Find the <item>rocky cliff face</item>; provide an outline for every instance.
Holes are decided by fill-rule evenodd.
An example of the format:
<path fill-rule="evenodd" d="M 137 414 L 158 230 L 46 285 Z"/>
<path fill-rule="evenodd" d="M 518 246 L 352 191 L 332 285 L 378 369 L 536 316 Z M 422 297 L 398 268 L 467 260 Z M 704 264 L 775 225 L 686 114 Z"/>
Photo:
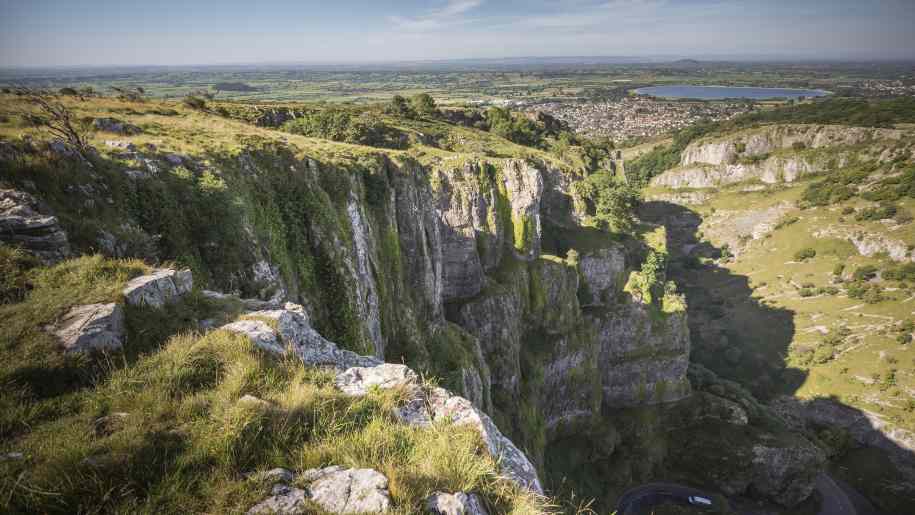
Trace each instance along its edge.
<path fill-rule="evenodd" d="M 721 165 L 734 164 L 742 157 L 765 156 L 780 150 L 799 148 L 817 149 L 830 147 L 851 146 L 882 140 L 898 141 L 904 134 L 902 130 L 835 126 L 807 125 L 777 125 L 754 131 L 744 131 L 720 140 L 700 140 L 689 145 L 682 153 L 680 165 L 687 166 L 698 164 Z"/>
<path fill-rule="evenodd" d="M 793 182 L 804 176 L 840 168 L 854 160 L 888 162 L 902 153 L 911 155 L 911 149 L 896 145 L 907 136 L 903 130 L 811 125 L 777 125 L 739 132 L 722 138 L 695 141 L 682 151 L 679 166 L 652 179 L 651 185 L 673 188 L 711 188 L 753 180 L 769 184 Z"/>
<path fill-rule="evenodd" d="M 622 426 L 634 421 L 618 410 L 673 405 L 690 397 L 691 389 L 687 375 L 690 341 L 683 300 L 674 290 L 653 296 L 629 288 L 651 250 L 640 238 L 628 236 L 616 242 L 606 234 L 580 226 L 570 191 L 576 176 L 535 159 L 451 158 L 419 162 L 402 154 L 371 152 L 343 162 L 303 155 L 276 143 L 248 146 L 242 151 L 203 164 L 185 156 L 174 163 L 151 156 L 130 157 L 157 163 L 160 171 L 129 178 L 129 199 L 157 198 L 165 181 L 207 181 L 207 195 L 229 189 L 235 201 L 222 203 L 238 211 L 218 212 L 229 230 L 202 234 L 201 250 L 186 258 L 211 273 L 198 275 L 205 284 L 233 294 L 255 294 L 274 303 L 292 301 L 302 305 L 315 334 L 375 362 L 406 363 L 419 373 L 441 378 L 444 386 L 467 399 L 486 428 L 499 426 L 549 479 L 544 454 L 557 440 L 584 435 L 602 440 L 611 454 L 618 438 L 612 417 Z M 118 215 L 137 226 L 147 241 L 155 241 L 152 224 L 127 209 Z M 117 228 L 98 222 L 115 241 Z M 762 462 L 747 469 L 762 474 L 768 465 Z M 125 246 L 122 240 L 100 249 Z M 546 227 L 554 231 L 547 243 Z"/>

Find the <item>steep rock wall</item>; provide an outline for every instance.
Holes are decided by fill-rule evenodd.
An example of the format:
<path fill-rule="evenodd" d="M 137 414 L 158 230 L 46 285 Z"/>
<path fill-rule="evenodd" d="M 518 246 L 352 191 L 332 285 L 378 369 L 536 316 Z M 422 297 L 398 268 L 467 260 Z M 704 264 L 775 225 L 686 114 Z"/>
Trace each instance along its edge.
<path fill-rule="evenodd" d="M 903 130 L 819 125 L 775 125 L 757 129 L 750 129 L 714 139 L 703 139 L 692 143 L 682 151 L 679 166 L 652 179 L 651 185 L 676 189 L 689 188 L 713 188 L 746 181 L 757 181 L 768 184 L 794 182 L 807 175 L 831 171 L 845 166 L 856 160 L 863 161 L 888 162 L 902 154 L 911 154 L 912 148 L 902 144 L 909 137 Z"/>

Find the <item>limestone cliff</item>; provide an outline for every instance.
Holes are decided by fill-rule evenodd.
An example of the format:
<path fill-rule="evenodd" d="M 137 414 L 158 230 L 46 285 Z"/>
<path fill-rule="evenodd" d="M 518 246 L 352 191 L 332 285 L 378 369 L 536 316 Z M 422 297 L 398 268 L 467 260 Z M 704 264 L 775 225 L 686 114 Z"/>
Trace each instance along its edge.
<path fill-rule="evenodd" d="M 154 148 L 120 150 L 91 173 L 55 157 L 49 163 L 69 172 L 65 180 L 82 183 L 72 193 L 57 186 L 57 178 L 35 185 L 12 173 L 3 188 L 30 189 L 52 205 L 75 253 L 101 252 L 116 257 L 175 260 L 193 269 L 198 284 L 228 293 L 302 305 L 315 332 L 341 348 L 378 361 L 407 364 L 420 375 L 439 378 L 443 386 L 467 399 L 528 455 L 547 485 L 561 482 L 565 470 L 549 468 L 546 453 L 572 438 L 597 444 L 612 462 L 625 462 L 628 473 L 605 480 L 620 485 L 654 477 L 664 463 L 667 433 L 654 439 L 639 434 L 638 409 L 659 410 L 658 431 L 664 433 L 666 406 L 692 406 L 688 372 L 690 339 L 683 298 L 666 278 L 665 235 L 660 228 L 643 224 L 635 234 L 613 236 L 583 224 L 571 191 L 580 173 L 534 152 L 494 158 L 491 153 L 459 154 L 388 151 L 298 138 L 291 143 L 264 128 L 254 136 L 237 137 L 227 149 L 191 156 L 163 153 Z M 800 475 L 800 487 L 789 480 L 782 490 L 806 492 L 807 475 Z M 747 474 L 766 475 L 767 462 L 749 464 Z M 688 426 L 698 432 L 702 418 L 691 417 Z M 752 482 L 745 482 L 733 491 L 745 491 Z"/>
<path fill-rule="evenodd" d="M 878 129 L 840 126 L 805 125 L 775 125 L 756 129 L 748 129 L 725 136 L 695 141 L 682 150 L 679 166 L 652 179 L 651 185 L 673 188 L 712 188 L 747 181 L 759 181 L 766 184 L 791 183 L 806 175 L 830 171 L 856 161 L 869 162 L 887 162 L 901 155 L 911 155 L 912 149 L 902 144 L 908 137 L 906 131 L 893 129 Z"/>

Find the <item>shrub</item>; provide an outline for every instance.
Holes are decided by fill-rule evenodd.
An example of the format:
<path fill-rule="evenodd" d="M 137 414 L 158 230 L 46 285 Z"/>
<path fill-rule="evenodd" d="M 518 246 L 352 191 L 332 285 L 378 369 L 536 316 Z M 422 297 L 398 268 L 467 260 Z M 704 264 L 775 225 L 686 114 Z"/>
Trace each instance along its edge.
<path fill-rule="evenodd" d="M 385 111 L 386 113 L 406 118 L 413 118 L 415 114 L 414 110 L 405 98 L 400 95 L 394 95 L 389 103 L 385 107 Z"/>
<path fill-rule="evenodd" d="M 814 352 L 812 357 L 812 361 L 817 364 L 822 364 L 826 363 L 830 361 L 834 358 L 835 353 L 835 349 L 832 345 L 824 343 L 817 347 Z"/>
<path fill-rule="evenodd" d="M 632 229 L 635 222 L 635 212 L 641 202 L 641 193 L 635 188 L 607 172 L 600 172 L 591 175 L 573 186 L 573 190 L 576 196 L 585 202 L 588 211 L 602 228 L 617 232 L 627 232 Z"/>
<path fill-rule="evenodd" d="M 774 229 L 777 230 L 794 224 L 799 221 L 799 217 L 795 216 L 785 216 L 775 225 Z"/>
<path fill-rule="evenodd" d="M 832 271 L 833 275 L 841 277 L 845 269 L 845 264 L 843 263 L 840 263 L 836 264 Z"/>
<path fill-rule="evenodd" d="M 542 137 L 542 132 L 539 126 L 531 120 L 522 116 L 514 116 L 509 109 L 495 107 L 491 107 L 485 112 L 485 116 L 490 132 L 518 144 L 528 146 L 537 146 Z"/>
<path fill-rule="evenodd" d="M 842 213 L 844 215 L 848 215 L 852 214 L 856 212 L 855 208 L 850 206 L 846 206 L 848 207 L 843 208 Z"/>
<path fill-rule="evenodd" d="M 891 268 L 886 270 L 882 273 L 882 277 L 889 280 L 904 281 L 915 281 L 915 263 L 907 263 L 897 267 Z"/>
<path fill-rule="evenodd" d="M 799 291 L 800 296 L 805 298 L 814 296 L 815 294 L 814 290 L 813 290 L 809 288 L 804 288 Z"/>
<path fill-rule="evenodd" d="M 436 117 L 440 115 L 440 113 L 433 98 L 429 95 L 425 93 L 421 93 L 411 97 L 410 102 L 413 111 L 417 116 L 426 117 Z"/>
<path fill-rule="evenodd" d="M 874 286 L 866 291 L 862 297 L 862 300 L 869 304 L 875 304 L 881 302 L 885 299 L 879 289 Z"/>
<path fill-rule="evenodd" d="M 792 149 L 796 151 L 801 151 L 806 149 L 807 147 L 805 143 L 800 141 L 795 141 L 797 142 L 792 143 Z"/>
<path fill-rule="evenodd" d="M 187 95 L 182 101 L 185 106 L 192 109 L 199 110 L 203 110 L 207 107 L 207 102 L 202 98 L 192 95 Z"/>
<path fill-rule="evenodd" d="M 878 271 L 876 267 L 872 265 L 865 265 L 857 268 L 852 276 L 855 281 L 866 281 L 872 279 L 876 277 Z"/>
<path fill-rule="evenodd" d="M 902 225 L 910 223 L 913 219 L 913 215 L 909 211 L 905 210 L 897 210 L 896 214 L 894 217 L 896 223 Z"/>
<path fill-rule="evenodd" d="M 877 221 L 892 218 L 897 214 L 897 207 L 891 204 L 884 203 L 879 206 L 875 207 L 866 208 L 858 212 L 855 217 L 855 221 Z"/>
<path fill-rule="evenodd" d="M 394 130 L 367 113 L 358 115 L 339 108 L 329 108 L 303 115 L 282 125 L 283 130 L 296 134 L 342 142 L 386 148 L 393 148 L 399 145 Z"/>
<path fill-rule="evenodd" d="M 808 247 L 800 250 L 795 253 L 794 258 L 795 261 L 805 261 L 808 259 L 813 259 L 816 255 L 816 251 L 812 248 Z"/>
<path fill-rule="evenodd" d="M 0 304 L 20 302 L 31 288 L 31 283 L 28 272 L 39 264 L 35 257 L 20 249 L 3 245 L 0 249 Z"/>
<path fill-rule="evenodd" d="M 878 285 L 861 281 L 857 281 L 848 285 L 846 292 L 850 298 L 859 299 L 871 304 L 879 303 L 884 300 L 881 289 Z"/>

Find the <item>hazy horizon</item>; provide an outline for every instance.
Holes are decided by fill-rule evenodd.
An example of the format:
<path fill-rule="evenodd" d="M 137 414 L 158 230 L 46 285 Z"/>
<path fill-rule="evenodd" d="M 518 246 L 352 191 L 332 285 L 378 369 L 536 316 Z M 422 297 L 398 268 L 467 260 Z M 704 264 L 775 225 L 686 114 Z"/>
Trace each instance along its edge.
<path fill-rule="evenodd" d="M 0 1 L 0 67 L 111 66 L 138 65 L 158 66 L 294 63 L 323 64 L 364 64 L 435 60 L 581 56 L 678 56 L 689 57 L 716 56 L 723 59 L 756 56 L 785 60 L 906 60 L 915 58 L 915 3 L 908 0 L 815 0 L 811 2 L 728 0 L 474 0 L 321 2 L 277 0 L 256 4 L 234 0 L 208 0 L 185 5 L 175 0 L 164 0 L 156 4 L 92 0 L 78 3 L 60 0 Z"/>

